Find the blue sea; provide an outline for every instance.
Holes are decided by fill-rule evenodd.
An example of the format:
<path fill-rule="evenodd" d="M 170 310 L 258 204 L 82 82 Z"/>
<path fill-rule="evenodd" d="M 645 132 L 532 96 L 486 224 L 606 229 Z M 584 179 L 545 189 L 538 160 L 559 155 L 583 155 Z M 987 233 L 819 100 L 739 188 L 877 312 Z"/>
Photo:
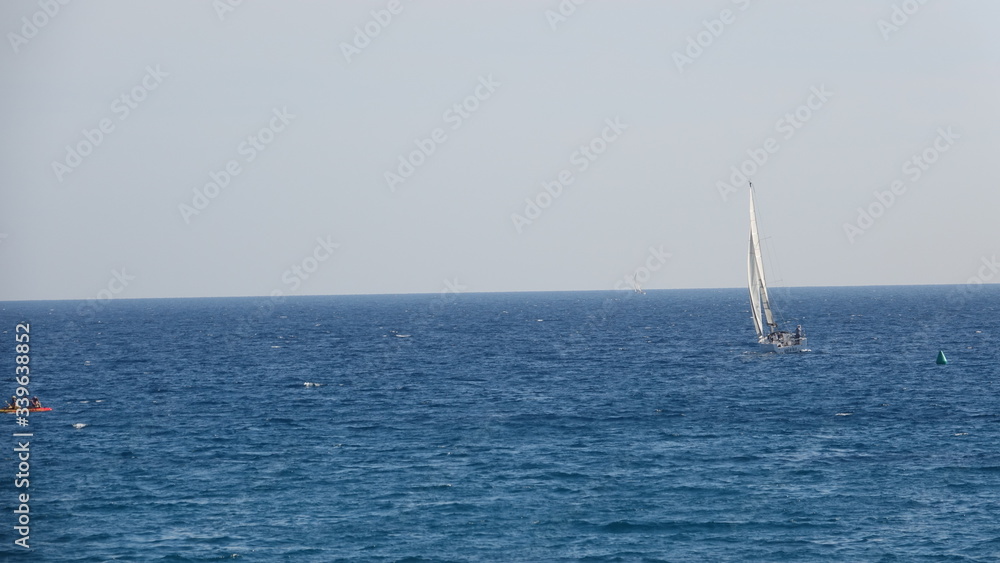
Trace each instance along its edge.
<path fill-rule="evenodd" d="M 30 415 L 27 428 L 5 413 L 6 445 L 0 466 L 0 559 L 7 561 L 529 561 L 996 561 L 1000 555 L 1000 285 L 776 289 L 774 299 L 790 328 L 802 323 L 812 351 L 791 356 L 757 352 L 745 289 L 704 290 L 367 296 L 19 302 L 0 303 L 2 393 L 14 393 L 15 325 L 30 322 L 30 391 L 54 411 Z M 30 487 L 15 488 L 17 432 L 30 432 Z M 30 550 L 15 544 L 19 493 L 30 493 Z M 950 364 L 935 365 L 939 349 Z"/>

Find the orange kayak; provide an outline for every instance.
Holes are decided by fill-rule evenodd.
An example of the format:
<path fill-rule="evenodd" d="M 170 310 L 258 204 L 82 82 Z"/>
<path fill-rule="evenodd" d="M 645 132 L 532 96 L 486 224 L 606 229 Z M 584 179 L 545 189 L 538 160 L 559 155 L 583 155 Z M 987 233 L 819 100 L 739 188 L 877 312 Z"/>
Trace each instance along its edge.
<path fill-rule="evenodd" d="M 29 408 L 28 411 L 31 412 L 38 412 L 51 411 L 52 409 L 48 407 L 43 407 L 39 408 Z M 11 408 L 4 408 L 0 410 L 0 412 L 5 413 L 13 413 L 16 411 Z"/>

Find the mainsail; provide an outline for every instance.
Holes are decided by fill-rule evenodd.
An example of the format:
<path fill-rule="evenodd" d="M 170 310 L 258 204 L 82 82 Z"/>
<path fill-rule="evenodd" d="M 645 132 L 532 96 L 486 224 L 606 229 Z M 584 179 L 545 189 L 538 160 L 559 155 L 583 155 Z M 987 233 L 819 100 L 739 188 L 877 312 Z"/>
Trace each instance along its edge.
<path fill-rule="evenodd" d="M 753 188 L 751 183 L 750 188 L 750 227 L 748 265 L 748 276 L 752 315 L 759 342 L 764 342 L 766 334 L 764 327 L 765 321 L 770 333 L 776 328 L 769 302 L 763 266 L 754 202 Z"/>

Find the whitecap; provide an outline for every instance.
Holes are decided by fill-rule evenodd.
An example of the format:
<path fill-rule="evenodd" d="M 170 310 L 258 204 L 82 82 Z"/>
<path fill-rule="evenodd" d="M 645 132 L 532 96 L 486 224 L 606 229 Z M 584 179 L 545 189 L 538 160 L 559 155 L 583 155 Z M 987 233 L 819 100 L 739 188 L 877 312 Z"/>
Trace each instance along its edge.
<path fill-rule="evenodd" d="M 309 382 L 304 382 L 303 386 L 308 387 L 317 387 L 325 385 L 321 383 Z"/>
<path fill-rule="evenodd" d="M 851 412 L 842 412 L 840 413 L 836 413 L 835 417 L 836 416 L 850 416 L 854 414 Z"/>
<path fill-rule="evenodd" d="M 76 423 L 72 425 L 75 429 L 81 429 L 89 425 L 86 424 L 84 423 Z"/>
<path fill-rule="evenodd" d="M 394 336 L 401 338 L 407 338 L 411 336 L 412 335 L 406 334 L 397 334 Z"/>

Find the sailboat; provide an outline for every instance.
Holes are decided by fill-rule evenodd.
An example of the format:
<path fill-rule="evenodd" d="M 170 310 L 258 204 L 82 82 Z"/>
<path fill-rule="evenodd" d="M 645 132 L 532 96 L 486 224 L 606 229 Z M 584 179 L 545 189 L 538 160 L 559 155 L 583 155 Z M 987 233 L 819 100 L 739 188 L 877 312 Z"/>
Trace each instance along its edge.
<path fill-rule="evenodd" d="M 807 351 L 807 340 L 800 324 L 794 332 L 781 331 L 775 321 L 767 291 L 755 210 L 753 185 L 750 182 L 750 224 L 748 270 L 748 282 L 753 322 L 761 349 L 768 352 L 785 353 Z"/>
<path fill-rule="evenodd" d="M 632 278 L 633 292 L 639 294 L 645 294 L 645 292 L 640 286 L 637 280 L 635 275 L 633 275 Z"/>

